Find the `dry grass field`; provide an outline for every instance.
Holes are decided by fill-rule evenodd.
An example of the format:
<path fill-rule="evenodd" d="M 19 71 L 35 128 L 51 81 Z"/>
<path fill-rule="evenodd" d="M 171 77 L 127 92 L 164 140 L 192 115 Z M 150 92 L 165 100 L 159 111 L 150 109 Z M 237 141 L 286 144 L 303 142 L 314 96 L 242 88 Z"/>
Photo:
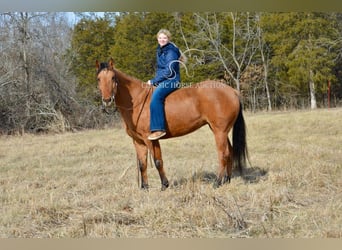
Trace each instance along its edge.
<path fill-rule="evenodd" d="M 167 175 L 172 185 L 165 191 L 161 191 L 158 171 L 149 164 L 150 191 L 143 191 L 138 188 L 135 152 L 131 140 L 121 128 L 50 135 L 0 136 L 0 237 L 49 238 L 115 238 L 119 237 L 152 238 L 162 237 L 183 238 L 322 238 L 342 237 L 342 108 L 327 110 L 261 113 L 255 114 L 244 113 L 248 132 L 247 137 L 251 164 L 245 177 L 235 176 L 230 183 L 217 189 L 213 188 L 213 177 L 216 172 L 217 160 L 213 136 L 207 126 L 185 137 L 161 141 Z"/>

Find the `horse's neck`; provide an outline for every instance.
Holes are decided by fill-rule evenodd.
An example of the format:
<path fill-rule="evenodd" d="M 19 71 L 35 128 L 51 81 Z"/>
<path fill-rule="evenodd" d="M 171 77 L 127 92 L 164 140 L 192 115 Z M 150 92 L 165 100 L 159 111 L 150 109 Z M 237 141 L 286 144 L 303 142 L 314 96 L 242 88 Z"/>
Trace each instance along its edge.
<path fill-rule="evenodd" d="M 118 95 L 117 99 L 119 103 L 117 104 L 124 106 L 128 108 L 133 106 L 134 102 L 138 101 L 137 98 L 139 98 L 144 90 L 144 86 L 147 85 L 139 80 L 127 75 L 123 72 L 117 71 L 118 91 L 119 97 Z"/>

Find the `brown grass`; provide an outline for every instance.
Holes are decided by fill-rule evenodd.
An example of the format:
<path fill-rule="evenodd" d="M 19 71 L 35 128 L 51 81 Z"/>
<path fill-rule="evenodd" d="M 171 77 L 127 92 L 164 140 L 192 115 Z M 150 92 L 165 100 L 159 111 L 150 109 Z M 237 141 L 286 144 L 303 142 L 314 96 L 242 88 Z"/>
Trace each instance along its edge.
<path fill-rule="evenodd" d="M 249 168 L 245 179 L 235 175 L 231 183 L 217 189 L 212 187 L 217 161 L 213 136 L 207 127 L 185 137 L 161 141 L 167 175 L 172 185 L 164 192 L 160 191 L 160 182 L 156 169 L 149 167 L 150 190 L 146 192 L 138 189 L 135 155 L 131 140 L 122 129 L 113 129 L 49 135 L 0 136 L 0 237 L 70 238 L 159 237 L 171 237 L 184 238 L 199 237 L 220 238 L 225 237 L 282 238 L 342 237 L 342 128 L 342 109 L 277 113 L 246 114 L 250 159 L 253 167 Z"/>

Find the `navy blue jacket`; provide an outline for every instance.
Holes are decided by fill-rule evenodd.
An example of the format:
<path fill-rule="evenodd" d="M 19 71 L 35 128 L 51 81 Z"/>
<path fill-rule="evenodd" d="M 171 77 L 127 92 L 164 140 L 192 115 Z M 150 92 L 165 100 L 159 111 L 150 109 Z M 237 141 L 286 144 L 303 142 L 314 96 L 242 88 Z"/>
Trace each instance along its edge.
<path fill-rule="evenodd" d="M 172 43 L 169 43 L 162 47 L 161 48 L 159 44 L 157 50 L 157 68 L 155 77 L 149 81 L 154 85 L 157 85 L 162 82 L 166 80 L 172 80 L 175 82 L 180 82 L 180 80 L 179 59 L 181 54 L 178 48 Z"/>

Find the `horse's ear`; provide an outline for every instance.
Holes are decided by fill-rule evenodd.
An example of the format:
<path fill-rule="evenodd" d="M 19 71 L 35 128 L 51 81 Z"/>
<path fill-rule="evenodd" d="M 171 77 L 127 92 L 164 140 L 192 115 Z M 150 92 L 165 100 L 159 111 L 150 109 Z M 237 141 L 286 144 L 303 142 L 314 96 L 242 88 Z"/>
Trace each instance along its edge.
<path fill-rule="evenodd" d="M 109 69 L 114 69 L 114 61 L 112 57 L 109 61 L 108 66 L 109 64 Z"/>
<path fill-rule="evenodd" d="M 98 71 L 100 67 L 99 61 L 97 59 L 96 61 L 96 70 Z"/>

